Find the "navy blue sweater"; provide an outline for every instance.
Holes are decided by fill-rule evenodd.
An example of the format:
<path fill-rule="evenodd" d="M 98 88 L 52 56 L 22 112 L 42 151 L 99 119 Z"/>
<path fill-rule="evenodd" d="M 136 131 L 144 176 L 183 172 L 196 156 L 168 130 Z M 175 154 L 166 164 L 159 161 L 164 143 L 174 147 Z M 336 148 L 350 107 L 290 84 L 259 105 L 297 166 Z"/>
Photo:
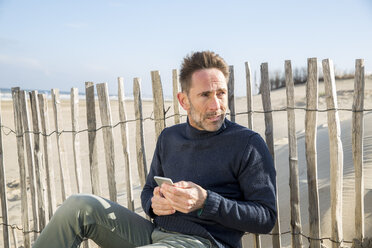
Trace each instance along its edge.
<path fill-rule="evenodd" d="M 269 233 L 274 225 L 277 217 L 275 202 L 276 193 L 275 178 L 276 174 L 272 159 L 265 143 L 260 135 L 244 127 L 225 119 L 221 128 L 215 132 L 200 131 L 190 126 L 188 122 L 164 129 L 158 139 L 149 174 L 141 196 L 142 206 L 147 215 L 153 218 L 156 225 L 167 230 L 191 235 L 195 235 L 209 239 L 218 247 L 241 247 L 241 238 L 244 232 L 259 233 Z M 169 177 L 175 182 L 182 181 L 192 181 L 207 190 L 208 195 L 201 213 L 197 211 L 186 214 L 178 212 L 174 214 L 165 216 L 156 216 L 153 212 L 151 206 L 151 199 L 153 195 L 153 190 L 157 185 L 153 178 L 155 175 Z"/>

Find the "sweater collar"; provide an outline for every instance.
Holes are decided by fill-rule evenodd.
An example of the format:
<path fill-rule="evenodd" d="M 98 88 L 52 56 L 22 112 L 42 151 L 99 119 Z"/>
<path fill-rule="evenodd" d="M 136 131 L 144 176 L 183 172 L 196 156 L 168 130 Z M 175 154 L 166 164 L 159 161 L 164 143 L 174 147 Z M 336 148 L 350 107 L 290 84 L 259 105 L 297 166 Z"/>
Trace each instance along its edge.
<path fill-rule="evenodd" d="M 187 117 L 186 134 L 187 136 L 191 138 L 205 138 L 214 136 L 222 132 L 227 128 L 228 120 L 225 118 L 219 130 L 215 131 L 213 131 L 199 130 L 190 125 L 189 120 Z"/>

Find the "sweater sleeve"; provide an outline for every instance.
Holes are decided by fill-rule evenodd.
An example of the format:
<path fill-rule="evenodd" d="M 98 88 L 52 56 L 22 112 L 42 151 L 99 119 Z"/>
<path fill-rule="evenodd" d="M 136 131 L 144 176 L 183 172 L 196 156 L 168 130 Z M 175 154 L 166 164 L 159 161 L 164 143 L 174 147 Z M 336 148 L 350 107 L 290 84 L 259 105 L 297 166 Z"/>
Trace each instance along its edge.
<path fill-rule="evenodd" d="M 238 166 L 238 179 L 241 190 L 243 194 L 243 200 L 238 201 L 224 197 L 215 192 L 208 190 L 208 197 L 200 214 L 199 218 L 216 222 L 226 227 L 246 232 L 257 233 L 267 233 L 271 231 L 275 223 L 277 214 L 276 205 L 276 174 L 272 158 L 265 143 L 259 135 L 255 134 L 250 139 L 241 160 L 241 164 L 235 166 Z"/>
<path fill-rule="evenodd" d="M 151 164 L 150 170 L 148 176 L 147 176 L 145 185 L 141 193 L 141 201 L 142 207 L 146 214 L 152 218 L 154 218 L 156 215 L 153 213 L 151 205 L 152 204 L 151 200 L 153 196 L 153 191 L 154 189 L 157 185 L 154 179 L 155 175 L 159 176 L 163 176 L 164 174 L 161 166 L 160 151 L 161 142 L 162 134 L 161 134 L 158 139 L 153 157 Z"/>

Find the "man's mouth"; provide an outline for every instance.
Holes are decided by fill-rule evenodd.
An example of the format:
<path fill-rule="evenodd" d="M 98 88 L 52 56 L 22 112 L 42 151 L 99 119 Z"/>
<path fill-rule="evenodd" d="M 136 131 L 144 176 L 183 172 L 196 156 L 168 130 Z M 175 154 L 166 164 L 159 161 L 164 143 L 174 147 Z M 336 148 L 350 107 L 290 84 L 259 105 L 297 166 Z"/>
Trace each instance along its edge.
<path fill-rule="evenodd" d="M 213 122 L 216 121 L 220 120 L 221 116 L 221 114 L 217 115 L 213 115 L 207 116 L 207 119 Z"/>

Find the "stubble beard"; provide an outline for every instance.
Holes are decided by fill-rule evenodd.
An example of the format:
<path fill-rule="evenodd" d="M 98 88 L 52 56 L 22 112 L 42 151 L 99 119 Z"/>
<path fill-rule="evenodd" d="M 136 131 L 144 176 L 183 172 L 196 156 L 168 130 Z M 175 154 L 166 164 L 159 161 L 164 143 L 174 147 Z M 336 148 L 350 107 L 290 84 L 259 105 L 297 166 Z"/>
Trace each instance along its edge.
<path fill-rule="evenodd" d="M 193 106 L 190 101 L 189 119 L 190 118 L 192 122 L 199 130 L 203 130 L 211 132 L 219 130 L 222 125 L 223 124 L 226 113 L 222 110 L 214 112 L 207 112 L 207 113 L 203 115 L 196 112 L 194 107 Z M 220 115 L 218 120 L 212 122 L 208 122 L 208 118 L 216 115 Z"/>

